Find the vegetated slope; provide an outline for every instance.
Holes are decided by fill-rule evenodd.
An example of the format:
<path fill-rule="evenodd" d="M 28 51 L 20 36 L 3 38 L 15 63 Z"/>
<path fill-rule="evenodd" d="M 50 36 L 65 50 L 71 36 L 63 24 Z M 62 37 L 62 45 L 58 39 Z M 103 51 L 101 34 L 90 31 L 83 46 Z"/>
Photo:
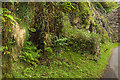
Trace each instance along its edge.
<path fill-rule="evenodd" d="M 116 8 L 109 13 L 107 15 L 108 21 L 109 19 L 109 24 L 114 31 L 115 33 L 113 34 L 117 34 L 119 40 L 119 34 L 120 36 L 119 32 L 120 28 L 119 27 L 119 19 L 120 15 L 119 14 L 120 6 Z"/>
<path fill-rule="evenodd" d="M 105 44 L 108 42 L 113 42 L 117 41 L 117 39 L 115 35 L 113 35 L 114 31 L 110 27 L 108 24 L 108 19 L 107 21 L 106 14 L 108 9 L 104 7 L 112 4 L 105 4 L 97 2 L 98 3 L 84 2 L 74 2 L 76 3 L 71 2 L 59 3 L 61 2 L 56 3 L 54 2 L 46 3 L 48 2 L 42 3 L 43 2 L 39 3 L 3 3 L 3 23 L 4 27 L 3 31 L 4 39 L 3 37 L 4 42 L 3 46 L 4 48 L 4 52 L 3 57 L 5 57 L 3 61 L 3 73 L 4 77 L 32 77 L 45 77 L 79 77 L 81 78 L 86 77 L 84 78 L 91 77 L 98 77 L 99 75 L 98 73 L 94 74 L 93 73 L 94 70 L 97 71 L 98 68 L 93 68 L 92 72 L 89 68 L 94 67 L 93 64 L 95 65 L 99 64 L 99 60 L 96 64 L 93 60 L 97 61 L 99 59 L 101 55 L 100 46 L 101 48 L 100 43 Z M 106 61 L 104 64 L 104 61 L 99 73 L 102 73 L 102 72 L 105 67 Z M 23 62 L 27 64 L 23 66 Z M 15 17 L 10 15 L 15 14 Z M 8 62 L 9 63 L 8 65 L 4 64 Z M 113 6 L 109 6 L 109 8 L 112 8 Z M 21 22 L 19 18 L 23 19 L 22 20 Z M 85 63 L 85 67 L 83 64 L 80 63 Z M 113 5 L 116 5 L 116 3 L 113 3 Z M 20 34 L 18 34 L 18 31 L 20 31 Z M 85 68 L 81 69 L 81 66 Z M 10 65 L 12 67 L 7 67 Z M 35 72 L 33 70 L 36 68 Z M 9 60 L 7 59 L 9 56 Z M 19 62 L 20 64 L 16 64 Z M 20 67 L 16 66 L 20 65 Z M 21 69 L 21 71 L 19 70 L 17 69 Z M 73 76 L 73 74 L 77 75 Z M 14 11 L 11 13 L 9 12 Z M 55 73 L 60 72 L 57 74 Z M 8 61 L 11 60 L 11 62 Z M 44 69 L 45 73 L 43 71 Z M 22 12 L 24 11 L 25 13 Z M 24 40 L 26 41 L 21 41 Z"/>

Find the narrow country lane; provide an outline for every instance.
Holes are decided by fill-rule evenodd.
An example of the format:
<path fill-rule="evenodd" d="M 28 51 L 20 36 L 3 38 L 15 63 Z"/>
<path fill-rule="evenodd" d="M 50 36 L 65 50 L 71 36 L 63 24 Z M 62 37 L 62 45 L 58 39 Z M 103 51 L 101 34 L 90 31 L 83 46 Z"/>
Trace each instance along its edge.
<path fill-rule="evenodd" d="M 120 67 L 120 63 L 119 65 L 120 59 L 117 57 L 120 57 L 120 51 L 119 53 L 120 47 L 120 46 L 118 47 L 117 47 L 112 50 L 112 54 L 110 59 L 109 62 L 109 66 L 108 64 L 107 68 L 104 73 L 103 78 L 119 78 L 119 80 L 120 80 L 120 69 L 119 71 Z"/>

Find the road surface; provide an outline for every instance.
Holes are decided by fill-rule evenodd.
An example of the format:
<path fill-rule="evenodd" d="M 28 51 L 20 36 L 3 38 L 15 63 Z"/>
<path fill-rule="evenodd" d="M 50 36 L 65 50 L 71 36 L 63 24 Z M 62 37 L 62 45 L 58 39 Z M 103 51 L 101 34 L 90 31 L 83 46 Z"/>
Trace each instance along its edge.
<path fill-rule="evenodd" d="M 112 50 L 112 54 L 110 60 L 109 61 L 109 65 L 108 65 L 106 70 L 105 71 L 103 75 L 103 78 L 117 78 L 115 79 L 120 80 L 120 46 L 118 47 L 117 47 Z M 118 59 L 118 57 L 119 57 L 119 58 Z"/>

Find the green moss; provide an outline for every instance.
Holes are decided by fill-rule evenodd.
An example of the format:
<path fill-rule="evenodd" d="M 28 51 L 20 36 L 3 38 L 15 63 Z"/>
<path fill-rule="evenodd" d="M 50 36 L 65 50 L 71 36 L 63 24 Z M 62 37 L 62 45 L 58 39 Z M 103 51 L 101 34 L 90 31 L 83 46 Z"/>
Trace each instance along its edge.
<path fill-rule="evenodd" d="M 90 22 L 89 21 L 91 14 L 89 6 L 90 4 L 82 2 L 79 4 L 80 10 L 80 17 L 82 21 L 82 24 L 86 24 Z"/>
<path fill-rule="evenodd" d="M 102 2 L 101 4 L 106 11 L 106 13 L 108 13 L 114 9 L 118 7 L 118 2 Z"/>
<path fill-rule="evenodd" d="M 101 4 L 100 2 L 93 2 L 94 6 L 96 9 L 101 11 L 105 13 L 106 15 L 106 10 L 104 8 Z"/>

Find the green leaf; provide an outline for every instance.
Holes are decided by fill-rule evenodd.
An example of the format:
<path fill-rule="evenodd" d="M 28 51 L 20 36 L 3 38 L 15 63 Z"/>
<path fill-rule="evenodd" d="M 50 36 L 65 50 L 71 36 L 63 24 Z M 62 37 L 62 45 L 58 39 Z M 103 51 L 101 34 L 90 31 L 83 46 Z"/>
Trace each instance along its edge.
<path fill-rule="evenodd" d="M 7 54 L 10 54 L 10 52 L 7 52 Z"/>
<path fill-rule="evenodd" d="M 9 32 L 11 32 L 11 29 L 9 27 Z"/>
<path fill-rule="evenodd" d="M 58 44 L 61 46 L 63 46 L 63 44 L 61 43 Z"/>
<path fill-rule="evenodd" d="M 18 20 L 22 20 L 16 17 L 14 17 L 14 19 Z"/>
<path fill-rule="evenodd" d="M 5 22 L 5 18 L 3 17 L 2 16 L 2 21 Z"/>
<path fill-rule="evenodd" d="M 15 18 L 14 20 L 13 16 L 5 14 L 2 16 L 5 16 L 9 18 L 13 21 L 15 21 Z"/>
<path fill-rule="evenodd" d="M 13 25 L 16 25 L 12 22 L 9 22 Z"/>
<path fill-rule="evenodd" d="M 30 28 L 28 29 L 32 32 L 36 32 L 36 29 L 34 28 Z"/>
<path fill-rule="evenodd" d="M 47 45 L 47 44 L 44 40 L 44 44 Z"/>
<path fill-rule="evenodd" d="M 0 9 L 0 15 L 2 15 L 3 11 L 4 10 Z"/>
<path fill-rule="evenodd" d="M 6 45 L 6 50 L 8 50 L 8 47 Z"/>
<path fill-rule="evenodd" d="M 26 43 L 29 45 L 31 45 L 33 43 L 30 41 Z"/>
<path fill-rule="evenodd" d="M 3 12 L 6 13 L 11 13 L 11 11 L 10 11 L 6 8 L 2 8 Z"/>

